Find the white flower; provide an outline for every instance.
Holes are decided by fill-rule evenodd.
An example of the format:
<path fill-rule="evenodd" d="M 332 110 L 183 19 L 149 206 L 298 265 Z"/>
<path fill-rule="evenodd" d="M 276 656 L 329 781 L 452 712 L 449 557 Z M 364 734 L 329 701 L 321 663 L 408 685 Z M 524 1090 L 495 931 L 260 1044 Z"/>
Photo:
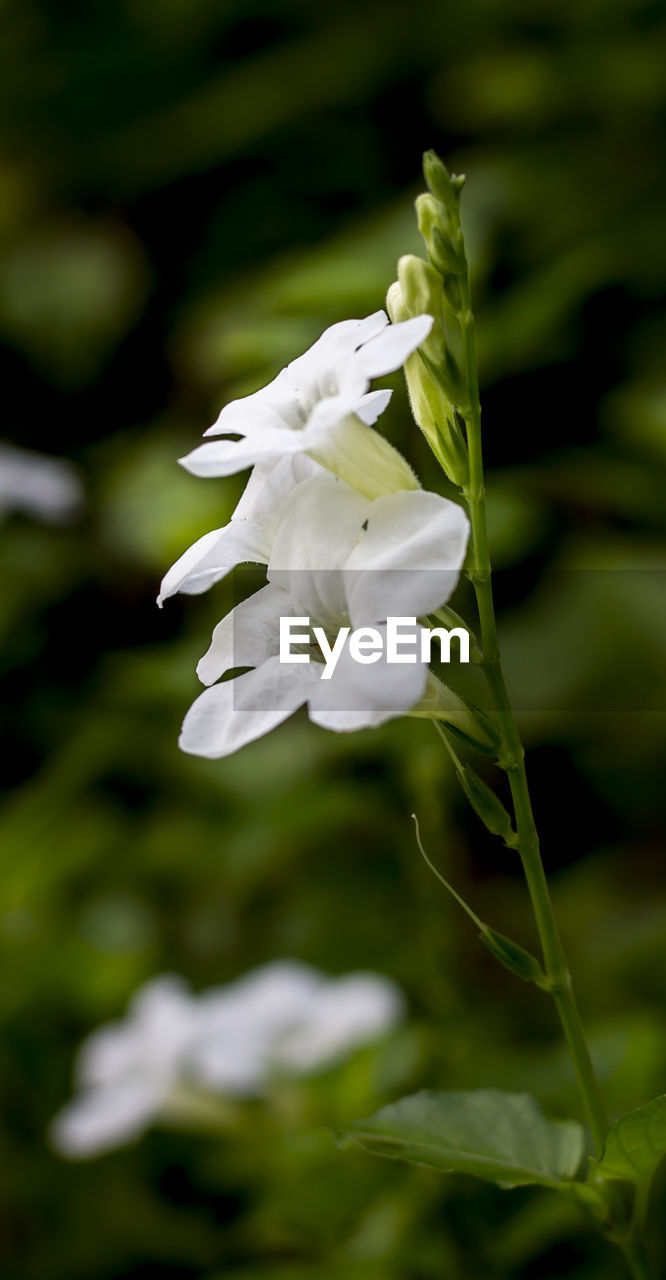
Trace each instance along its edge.
<path fill-rule="evenodd" d="M 446 602 L 455 587 L 465 554 L 470 523 L 460 506 L 438 495 L 420 490 L 393 493 L 371 501 L 331 475 L 319 475 L 297 486 L 276 533 L 268 570 L 269 584 L 234 609 L 215 629 L 210 648 L 197 667 L 198 676 L 209 688 L 197 699 L 185 717 L 179 744 L 184 751 L 213 758 L 225 756 L 275 727 L 306 702 L 311 720 L 322 727 L 343 731 L 377 725 L 411 710 L 423 697 L 429 672 L 426 663 L 389 665 L 383 659 L 368 667 L 357 664 L 346 646 L 330 679 L 323 680 L 321 662 L 286 666 L 279 658 L 280 618 L 304 616 L 331 634 L 347 624 L 355 629 L 370 625 L 380 630 L 388 616 L 424 616 Z M 251 666 L 251 671 L 220 684 L 214 684 L 228 669 Z"/>
<path fill-rule="evenodd" d="M 188 470 L 198 476 L 223 476 L 302 451 L 370 497 L 397 490 L 419 487 L 412 471 L 400 454 L 380 435 L 370 428 L 390 400 L 391 391 L 368 391 L 370 380 L 398 369 L 427 336 L 433 324 L 432 316 L 422 315 L 391 325 L 382 310 L 361 320 L 349 320 L 330 326 L 307 352 L 293 361 L 264 389 L 227 405 L 206 435 L 237 435 L 240 440 L 221 440 L 202 445 L 180 461 Z"/>
<path fill-rule="evenodd" d="M 181 979 L 165 975 L 148 982 L 135 994 L 124 1021 L 101 1027 L 82 1044 L 77 1061 L 78 1094 L 56 1117 L 51 1128 L 52 1143 L 60 1153 L 74 1159 L 96 1156 L 138 1138 L 155 1120 L 175 1114 L 186 1115 L 183 1105 L 200 1103 L 199 1115 L 210 1114 L 211 1092 L 228 1099 L 262 1096 L 275 1074 L 302 1074 L 327 1066 L 391 1029 L 403 1013 L 403 997 L 394 983 L 378 974 L 352 974 L 336 980 L 300 962 L 286 960 L 267 964 L 222 987 L 210 989 L 197 997 L 190 995 Z"/>
<path fill-rule="evenodd" d="M 0 441 L 0 515 L 6 511 L 20 511 L 49 523 L 58 524 L 68 521 L 76 515 L 83 503 L 83 490 L 81 482 L 74 467 L 64 460 L 21 449 Z"/>
<path fill-rule="evenodd" d="M 352 974 L 334 980 L 312 967 L 292 961 L 277 961 L 261 967 L 226 986 L 206 993 L 202 998 L 203 1015 L 201 1040 L 193 1047 L 191 1058 L 197 1076 L 210 1087 L 235 1096 L 255 1095 L 264 1091 L 275 1073 L 304 1074 L 327 1066 L 392 1029 L 405 1009 L 402 994 L 393 981 L 376 974 Z"/>
<path fill-rule="evenodd" d="M 369 1043 L 393 1027 L 402 1014 L 404 1002 L 401 993 L 394 983 L 382 976 L 374 974 L 355 973 L 328 982 L 320 989 L 308 1015 L 277 1040 L 270 1059 L 276 1067 L 301 1072 L 313 1071 L 340 1059 L 361 1045 Z"/>
<path fill-rule="evenodd" d="M 197 1007 L 181 979 L 166 975 L 148 982 L 135 994 L 124 1021 L 101 1027 L 82 1044 L 77 1060 L 76 1078 L 82 1092 L 57 1115 L 51 1130 L 53 1145 L 63 1154 L 76 1158 L 94 1156 L 130 1141 L 141 1134 L 161 1112 L 182 1075 L 185 1054 L 199 1028 Z"/>
<path fill-rule="evenodd" d="M 320 466 L 303 453 L 280 458 L 277 462 L 261 463 L 254 468 L 241 498 L 228 525 L 201 536 L 168 570 L 161 584 L 157 602 L 161 608 L 164 601 L 178 592 L 194 595 L 204 592 L 224 577 L 237 565 L 248 562 L 268 564 L 277 527 L 296 485 L 321 471 Z"/>
<path fill-rule="evenodd" d="M 309 966 L 285 959 L 267 964 L 222 987 L 208 990 L 201 997 L 201 1033 L 192 1050 L 191 1059 L 196 1077 L 207 1086 L 233 1096 L 255 1095 L 265 1084 L 273 1043 L 292 1028 L 301 1026 L 305 1018 L 311 1016 L 325 981 L 325 976 Z"/>

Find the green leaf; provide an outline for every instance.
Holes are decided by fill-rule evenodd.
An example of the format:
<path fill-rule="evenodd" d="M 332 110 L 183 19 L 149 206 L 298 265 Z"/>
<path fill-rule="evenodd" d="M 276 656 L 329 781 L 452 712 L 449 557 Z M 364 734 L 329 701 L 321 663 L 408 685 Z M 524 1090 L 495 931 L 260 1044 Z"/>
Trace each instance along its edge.
<path fill-rule="evenodd" d="M 423 1091 L 385 1108 L 340 1136 L 374 1153 L 447 1172 L 470 1174 L 509 1188 L 529 1184 L 561 1187 L 576 1175 L 584 1153 L 585 1141 L 583 1128 L 576 1121 L 550 1121 L 543 1114 L 538 1102 L 528 1094 L 512 1094 L 490 1089 L 465 1092 L 441 1092 Z"/>
<path fill-rule="evenodd" d="M 639 1183 L 651 1177 L 666 1151 L 666 1095 L 662 1095 L 619 1117 L 611 1126 L 608 1133 L 603 1155 L 599 1161 L 592 1161 L 593 1173 L 606 1179 L 614 1179 Z"/>

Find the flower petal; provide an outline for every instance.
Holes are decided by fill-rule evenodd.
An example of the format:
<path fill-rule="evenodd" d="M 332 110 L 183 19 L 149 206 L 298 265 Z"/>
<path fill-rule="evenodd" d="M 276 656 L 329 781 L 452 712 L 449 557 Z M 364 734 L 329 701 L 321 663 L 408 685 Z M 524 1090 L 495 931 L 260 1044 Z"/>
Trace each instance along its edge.
<path fill-rule="evenodd" d="M 200 998 L 201 1034 L 190 1056 L 196 1074 L 211 1086 L 221 1088 L 230 1093 L 244 1095 L 256 1093 L 265 1082 L 274 1042 L 313 1016 L 325 982 L 324 975 L 309 966 L 293 961 L 278 961 L 261 966 L 226 986 L 208 991 Z"/>
<path fill-rule="evenodd" d="M 356 407 L 356 413 L 366 425 L 373 425 L 381 414 L 386 408 L 393 394 L 390 389 L 369 392 L 361 398 Z"/>
<path fill-rule="evenodd" d="M 394 983 L 380 975 L 357 973 L 327 983 L 319 993 L 310 1014 L 300 1027 L 284 1035 L 271 1056 L 275 1064 L 295 1070 L 308 1071 L 326 1065 L 385 1033 L 395 1025 L 404 1011 L 404 1002 L 401 991 Z"/>
<path fill-rule="evenodd" d="M 322 468 L 304 453 L 296 452 L 281 458 L 277 461 L 266 461 L 256 464 L 249 477 L 242 495 L 233 513 L 232 520 L 254 520 L 272 541 L 274 530 L 274 514 L 280 515 L 294 487 L 306 479 L 322 472 Z M 270 524 L 270 528 L 266 531 L 265 524 Z"/>
<path fill-rule="evenodd" d="M 349 361 L 363 345 L 382 333 L 388 324 L 386 313 L 380 310 L 362 319 L 352 319 L 339 322 L 326 329 L 310 349 L 290 363 L 284 372 L 291 386 L 301 395 L 307 387 L 318 393 L 318 398 L 331 394 L 329 383 L 331 376 L 343 374 L 349 367 Z"/>
<path fill-rule="evenodd" d="M 76 1061 L 76 1080 L 78 1084 L 85 1086 L 105 1085 L 131 1073 L 136 1064 L 136 1040 L 133 1028 L 124 1021 L 118 1021 L 99 1027 L 83 1041 L 78 1051 Z"/>
<path fill-rule="evenodd" d="M 269 563 L 268 574 L 270 580 L 276 570 L 293 570 L 301 572 L 324 569 L 328 570 L 337 569 L 346 563 L 371 508 L 371 503 L 354 489 L 323 469 L 320 474 L 306 481 L 296 489 L 276 533 Z"/>
<path fill-rule="evenodd" d="M 231 754 L 248 743 L 266 734 L 286 719 L 307 700 L 314 678 L 311 672 L 312 664 L 289 666 L 280 663 L 276 655 L 255 670 L 208 689 L 195 701 L 185 717 L 179 742 L 181 749 L 187 753 L 210 758 L 220 758 Z"/>
<path fill-rule="evenodd" d="M 256 392 L 231 402 L 222 409 L 216 421 L 204 434 L 208 436 L 213 435 L 235 434 L 253 436 L 285 427 L 292 429 L 298 425 L 297 413 L 292 389 L 286 371 L 282 370 L 273 381 Z"/>
<path fill-rule="evenodd" d="M 228 525 L 203 535 L 174 563 L 163 578 L 157 600 L 158 605 L 162 608 L 164 601 L 179 592 L 192 595 L 203 593 L 224 577 L 237 565 L 248 562 L 267 563 L 268 552 L 265 543 L 249 521 L 232 521 Z"/>
<path fill-rule="evenodd" d="M 163 1099 L 161 1095 L 155 1093 L 149 1082 L 138 1078 L 129 1078 L 112 1084 L 91 1089 L 72 1101 L 59 1112 L 51 1126 L 50 1137 L 55 1150 L 72 1159 L 83 1159 L 97 1156 L 131 1141 L 141 1135 L 159 1112 Z"/>
<path fill-rule="evenodd" d="M 193 1046 L 190 1059 L 191 1072 L 194 1078 L 207 1089 L 217 1091 L 232 1097 L 249 1098 L 260 1094 L 265 1083 L 267 1048 L 265 1035 L 255 1029 L 247 1029 L 244 1035 L 237 1025 L 230 1024 L 227 1028 Z"/>
<path fill-rule="evenodd" d="M 468 518 L 460 506 L 436 494 L 421 490 L 391 494 L 378 498 L 371 506 L 365 532 L 350 554 L 345 567 L 345 579 L 349 613 L 354 627 L 383 620 L 390 616 L 421 616 L 437 608 L 449 598 L 455 588 L 465 557 L 469 528 Z"/>
<path fill-rule="evenodd" d="M 276 528 L 296 485 L 324 469 L 306 455 L 297 453 L 273 461 L 260 463 L 254 468 L 229 524 L 200 538 L 175 562 L 163 579 L 157 601 L 160 608 L 166 599 L 179 591 L 188 594 L 198 594 L 205 591 L 237 565 L 250 562 L 267 564 Z"/>
<path fill-rule="evenodd" d="M 164 1046 L 187 1033 L 194 1015 L 195 1001 L 185 982 L 180 976 L 172 974 L 161 974 L 143 984 L 135 993 L 128 1007 L 128 1015 L 144 1039 L 158 1041 Z"/>
<path fill-rule="evenodd" d="M 324 728 L 342 732 L 377 726 L 393 718 L 407 713 L 422 698 L 429 668 L 420 662 L 410 664 L 388 665 L 384 652 L 376 663 L 370 665 L 360 664 L 352 658 L 347 644 L 329 681 L 320 680 L 308 699 L 310 720 Z"/>
<path fill-rule="evenodd" d="M 239 604 L 215 627 L 209 648 L 197 665 L 197 674 L 202 683 L 211 685 L 227 671 L 235 667 L 258 666 L 279 651 L 279 638 L 280 616 L 292 613 L 289 597 L 278 585 L 270 583 Z"/>
<path fill-rule="evenodd" d="M 292 430 L 288 427 L 276 427 L 238 441 L 216 441 L 200 445 L 189 454 L 179 460 L 180 464 L 193 475 L 204 477 L 218 477 L 230 475 L 264 461 L 277 460 L 284 455 L 304 450 L 304 432 Z"/>
<path fill-rule="evenodd" d="M 410 354 L 417 349 L 429 334 L 434 322 L 433 317 L 426 315 L 421 315 L 388 326 L 376 336 L 362 346 L 356 356 L 359 366 L 368 378 L 378 377 L 394 371 L 401 367 Z"/>
<path fill-rule="evenodd" d="M 329 473 L 324 472 L 298 487 L 277 530 L 268 569 L 268 580 L 288 591 L 291 603 L 283 612 L 295 616 L 309 616 L 319 625 L 338 625 L 345 620 L 347 610 L 344 579 L 340 571 L 360 534 L 371 503 L 352 488 Z"/>

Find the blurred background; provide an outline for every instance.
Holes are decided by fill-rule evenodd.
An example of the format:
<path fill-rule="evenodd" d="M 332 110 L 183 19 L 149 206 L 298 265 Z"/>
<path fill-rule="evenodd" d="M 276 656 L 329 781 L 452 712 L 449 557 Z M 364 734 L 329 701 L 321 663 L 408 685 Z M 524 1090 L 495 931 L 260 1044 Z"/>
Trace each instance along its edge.
<path fill-rule="evenodd" d="M 445 754 L 428 724 L 405 722 L 350 737 L 325 734 L 299 717 L 229 760 L 211 763 L 178 754 L 177 729 L 198 688 L 194 668 L 232 587 L 154 607 L 162 572 L 195 537 L 229 518 L 244 480 L 197 481 L 176 466 L 229 398 L 258 388 L 332 322 L 381 308 L 400 253 L 420 250 L 412 210 L 425 146 L 469 176 L 463 202 L 479 322 L 492 536 L 508 677 L 520 711 L 544 853 L 598 1068 L 613 1113 L 666 1090 L 666 903 L 662 866 L 666 742 L 664 544 L 666 272 L 666 9 L 654 0 L 381 0 L 324 7 L 299 0 L 4 0 L 0 8 L 0 363 L 7 444 L 68 460 L 71 470 L 33 470 L 13 452 L 0 454 L 0 531 L 4 797 L 0 813 L 3 1091 L 2 1272 L 13 1280 L 249 1280 L 621 1278 L 622 1265 L 574 1212 L 544 1191 L 514 1193 L 337 1150 L 327 1130 L 417 1087 L 530 1089 L 557 1115 L 579 1108 L 550 1002 L 498 967 L 417 856 L 409 814 L 418 811 L 427 848 L 483 918 L 534 948 L 535 940 L 515 859 L 485 835 L 456 792 Z M 81 1166 L 51 1152 L 44 1131 L 70 1092 L 74 1047 L 97 1024 L 120 1015 L 136 985 L 159 971 L 181 972 L 198 990 L 278 956 L 295 956 L 335 974 L 366 967 L 393 975 L 409 995 L 408 1028 L 298 1091 L 241 1109 L 228 1133 L 211 1137 L 155 1131 L 137 1146 Z M 397 378 L 385 428 L 432 488 L 441 484 Z M 655 1189 L 651 1248 L 663 1259 L 663 1179 Z"/>

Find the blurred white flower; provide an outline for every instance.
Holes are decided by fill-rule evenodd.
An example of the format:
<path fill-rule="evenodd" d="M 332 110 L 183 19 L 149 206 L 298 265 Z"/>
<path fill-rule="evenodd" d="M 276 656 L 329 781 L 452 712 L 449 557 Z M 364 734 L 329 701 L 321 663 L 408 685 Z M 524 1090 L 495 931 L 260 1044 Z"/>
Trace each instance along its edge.
<path fill-rule="evenodd" d="M 200 446 L 180 461 L 184 467 L 197 476 L 222 476 L 298 453 L 305 453 L 370 497 L 400 489 L 418 488 L 418 483 L 404 458 L 381 436 L 370 428 L 389 402 L 390 390 L 368 391 L 371 379 L 397 370 L 426 338 L 433 324 L 432 316 L 421 315 L 393 325 L 382 310 L 361 320 L 343 321 L 328 328 L 308 351 L 289 364 L 264 389 L 226 405 L 206 435 L 235 435 L 242 439 L 214 441 Z"/>
<path fill-rule="evenodd" d="M 404 1002 L 398 986 L 380 975 L 358 973 L 333 980 L 312 967 L 290 960 L 269 963 L 224 986 L 192 996 L 180 979 L 164 975 L 145 984 L 133 997 L 125 1020 L 99 1029 L 85 1041 L 78 1054 L 76 1077 L 81 1092 L 56 1116 L 51 1128 L 52 1145 L 62 1154 L 75 1159 L 96 1156 L 135 1139 L 156 1120 L 176 1111 L 179 1095 L 194 1098 L 219 1094 L 223 1099 L 261 1096 L 277 1074 L 300 1075 L 331 1065 L 360 1046 L 373 1041 L 393 1027 L 403 1014 Z"/>
<path fill-rule="evenodd" d="M 196 668 L 201 681 L 212 686 L 197 698 L 184 719 L 179 746 L 188 753 L 213 758 L 223 757 L 267 733 L 307 702 L 310 719 L 322 727 L 344 732 L 377 725 L 413 709 L 424 695 L 429 667 L 420 657 L 397 665 L 383 660 L 360 666 L 346 645 L 331 676 L 323 679 L 322 659 L 296 665 L 285 664 L 280 657 L 280 619 L 305 616 L 331 636 L 343 627 L 383 629 L 388 616 L 420 617 L 442 606 L 454 591 L 464 559 L 469 529 L 468 518 L 460 506 L 436 494 L 420 490 L 396 492 L 371 501 L 329 474 L 321 474 L 296 486 L 275 536 L 268 569 L 269 584 L 239 605 L 216 626 L 209 649 Z M 238 667 L 254 668 L 234 679 L 215 684 L 225 672 Z"/>
<path fill-rule="evenodd" d="M 4 512 L 18 511 L 33 516 L 42 521 L 54 524 L 64 523 L 76 516 L 83 504 L 83 487 L 75 468 L 65 460 L 22 449 L 0 441 L 0 518 Z"/>
<path fill-rule="evenodd" d="M 403 1013 L 403 996 L 396 984 L 381 975 L 355 973 L 333 980 L 315 969 L 293 961 L 277 961 L 261 967 L 225 987 L 203 994 L 202 1034 L 192 1051 L 192 1063 L 197 1077 L 211 1087 L 236 1095 L 257 1094 L 275 1071 L 301 1074 L 326 1066 L 391 1029 Z"/>
<path fill-rule="evenodd" d="M 153 979 L 138 990 L 131 1002 L 125 1020 L 99 1028 L 82 1044 L 77 1058 L 76 1081 L 81 1091 L 55 1118 L 50 1132 L 53 1143 L 59 1152 L 74 1158 L 94 1156 L 121 1145 L 140 1135 L 160 1113 L 183 1074 L 185 1054 L 198 1030 L 198 1007 L 180 978 L 166 975 Z"/>
<path fill-rule="evenodd" d="M 276 1040 L 270 1060 L 277 1067 L 299 1072 L 312 1071 L 337 1061 L 361 1045 L 379 1037 L 396 1024 L 403 1012 L 403 996 L 395 984 L 383 976 L 369 973 L 355 973 L 325 982 L 319 990 L 308 1014 Z"/>

